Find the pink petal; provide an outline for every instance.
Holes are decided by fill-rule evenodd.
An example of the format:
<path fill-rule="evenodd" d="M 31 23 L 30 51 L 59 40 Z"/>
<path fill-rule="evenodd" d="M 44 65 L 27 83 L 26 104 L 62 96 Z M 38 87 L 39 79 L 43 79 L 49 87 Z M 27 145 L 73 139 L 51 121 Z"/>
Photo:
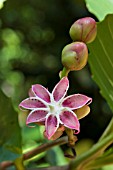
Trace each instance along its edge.
<path fill-rule="evenodd" d="M 59 138 L 63 133 L 63 132 L 65 129 L 66 128 L 62 125 L 60 125 L 56 132 L 54 134 L 51 138 L 51 140 L 55 140 Z M 45 133 L 43 133 L 45 138 L 47 138 L 46 133 L 46 131 L 43 132 Z"/>
<path fill-rule="evenodd" d="M 65 78 L 62 78 L 59 82 L 54 88 L 52 93 L 55 101 L 58 101 L 65 96 L 69 87 L 69 82 L 67 77 L 63 77 Z"/>
<path fill-rule="evenodd" d="M 46 106 L 43 102 L 38 99 L 35 98 L 37 97 L 32 97 L 28 98 L 22 101 L 19 105 L 20 108 L 23 108 L 31 110 L 37 108 L 46 108 Z"/>
<path fill-rule="evenodd" d="M 34 93 L 34 94 L 48 103 L 50 102 L 50 96 L 48 90 L 44 87 L 42 85 L 36 84 L 37 85 L 32 85 L 32 90 Z"/>
<path fill-rule="evenodd" d="M 49 140 L 55 133 L 59 125 L 59 123 L 57 117 L 53 115 L 49 115 L 47 119 L 46 120 L 45 124 L 46 130 L 46 135 Z"/>
<path fill-rule="evenodd" d="M 63 131 L 56 131 L 52 137 L 51 136 L 51 140 L 55 140 L 59 138 L 63 133 Z"/>
<path fill-rule="evenodd" d="M 31 123 L 37 122 L 41 122 L 45 121 L 45 118 L 48 112 L 45 110 L 35 110 L 31 111 L 27 118 L 26 123 L 27 125 Z"/>
<path fill-rule="evenodd" d="M 74 112 L 66 110 L 64 111 L 60 114 L 60 117 L 61 123 L 65 124 L 63 125 L 71 129 L 75 129 L 77 132 L 78 134 L 80 130 L 80 125 L 78 120 L 75 114 L 74 113 Z"/>
<path fill-rule="evenodd" d="M 65 107 L 68 107 L 72 109 L 77 109 L 82 107 L 87 104 L 87 105 L 91 103 L 92 102 L 92 98 L 90 98 L 84 95 L 80 94 L 74 94 L 76 95 L 72 95 L 65 98 L 62 104 L 64 108 Z"/>

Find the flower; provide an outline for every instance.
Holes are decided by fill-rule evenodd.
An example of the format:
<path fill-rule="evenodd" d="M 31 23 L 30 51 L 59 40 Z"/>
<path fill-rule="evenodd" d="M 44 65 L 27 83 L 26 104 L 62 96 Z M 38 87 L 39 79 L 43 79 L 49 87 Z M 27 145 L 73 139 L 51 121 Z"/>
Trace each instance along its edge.
<path fill-rule="evenodd" d="M 69 82 L 67 77 L 63 77 L 59 82 L 54 88 L 51 94 L 46 88 L 39 84 L 32 85 L 32 87 L 29 93 L 29 95 L 30 97 L 22 101 L 19 106 L 24 109 L 26 109 L 30 110 L 30 112 L 27 118 L 26 123 L 28 125 L 32 123 L 37 123 L 46 125 L 45 126 L 45 130 L 44 135 L 49 139 L 51 139 L 58 130 L 60 126 L 61 127 L 66 127 L 75 130 L 75 133 L 79 133 L 80 129 L 80 125 L 77 117 L 73 110 L 78 109 L 82 107 L 91 103 L 92 101 L 92 99 L 91 98 L 81 94 L 75 94 L 65 97 L 67 93 L 67 91 L 69 87 Z M 65 129 L 63 128 L 62 132 Z M 58 136 L 60 136 L 59 133 Z"/>

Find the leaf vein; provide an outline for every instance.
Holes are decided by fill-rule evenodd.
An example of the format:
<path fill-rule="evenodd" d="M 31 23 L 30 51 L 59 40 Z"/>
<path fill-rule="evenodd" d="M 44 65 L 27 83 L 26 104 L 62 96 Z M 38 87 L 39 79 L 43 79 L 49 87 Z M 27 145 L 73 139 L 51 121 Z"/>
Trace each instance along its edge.
<path fill-rule="evenodd" d="M 113 68 L 113 64 L 112 61 L 109 56 L 104 46 L 102 41 L 99 36 L 97 37 L 100 44 L 108 60 L 111 65 L 112 69 Z"/>

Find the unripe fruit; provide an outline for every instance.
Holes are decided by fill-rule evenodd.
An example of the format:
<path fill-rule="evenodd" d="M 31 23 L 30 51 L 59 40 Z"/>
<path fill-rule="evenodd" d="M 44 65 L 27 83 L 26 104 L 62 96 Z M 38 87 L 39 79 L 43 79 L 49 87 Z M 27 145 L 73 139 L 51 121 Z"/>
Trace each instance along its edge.
<path fill-rule="evenodd" d="M 74 42 L 70 44 L 65 46 L 62 52 L 62 63 L 64 67 L 68 70 L 72 71 L 73 70 L 80 70 L 86 65 L 88 58 L 88 50 L 86 44 L 82 42 Z"/>
<path fill-rule="evenodd" d="M 97 32 L 97 28 L 96 23 L 94 19 L 90 17 L 86 17 L 81 19 L 80 19 L 75 22 L 74 23 L 71 27 L 69 32 L 71 37 L 73 41 L 81 41 L 85 43 L 90 43 L 95 39 Z"/>

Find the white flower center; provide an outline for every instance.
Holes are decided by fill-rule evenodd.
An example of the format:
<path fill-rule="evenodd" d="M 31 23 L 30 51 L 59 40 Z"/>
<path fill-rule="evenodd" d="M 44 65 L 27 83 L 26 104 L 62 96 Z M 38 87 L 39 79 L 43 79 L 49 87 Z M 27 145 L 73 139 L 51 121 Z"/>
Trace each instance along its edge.
<path fill-rule="evenodd" d="M 50 105 L 49 103 L 50 114 L 51 113 L 55 115 L 59 115 L 61 111 L 63 108 L 61 105 L 61 103 L 53 101 L 53 103 L 52 101 Z"/>

